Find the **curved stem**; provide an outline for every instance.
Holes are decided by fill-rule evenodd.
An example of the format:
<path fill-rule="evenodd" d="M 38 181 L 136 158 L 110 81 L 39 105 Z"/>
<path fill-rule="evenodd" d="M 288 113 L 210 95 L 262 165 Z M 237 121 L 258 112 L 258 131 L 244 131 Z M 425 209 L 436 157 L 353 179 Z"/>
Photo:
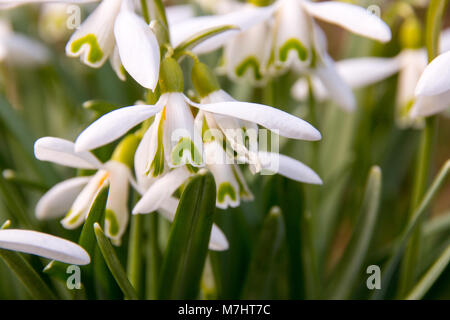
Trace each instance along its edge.
<path fill-rule="evenodd" d="M 432 161 L 432 155 L 437 126 L 437 118 L 434 116 L 426 119 L 426 124 L 421 136 L 420 148 L 418 152 L 417 168 L 415 175 L 412 200 L 410 208 L 410 219 L 412 218 L 412 214 L 422 199 L 426 191 L 428 184 L 430 165 Z M 429 62 L 435 59 L 439 52 L 439 40 L 443 17 L 448 0 L 431 0 L 428 9 L 426 27 L 426 42 Z M 402 265 L 398 294 L 401 298 L 413 287 L 417 274 L 417 267 L 419 260 L 419 254 L 421 235 L 420 224 L 408 245 Z"/>

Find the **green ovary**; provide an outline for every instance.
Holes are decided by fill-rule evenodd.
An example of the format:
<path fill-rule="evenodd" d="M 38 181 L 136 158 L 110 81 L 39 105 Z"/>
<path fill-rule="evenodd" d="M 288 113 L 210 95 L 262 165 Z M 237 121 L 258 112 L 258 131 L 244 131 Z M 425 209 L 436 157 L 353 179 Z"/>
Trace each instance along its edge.
<path fill-rule="evenodd" d="M 248 68 L 254 69 L 253 70 L 253 72 L 256 80 L 260 80 L 262 79 L 262 75 L 260 71 L 260 65 L 256 57 L 252 56 L 251 56 L 247 58 L 241 63 L 236 67 L 236 74 L 240 77 L 242 77 L 246 72 Z"/>
<path fill-rule="evenodd" d="M 103 58 L 104 54 L 99 45 L 96 36 L 93 34 L 89 34 L 85 36 L 74 41 L 71 45 L 71 50 L 73 53 L 77 53 L 82 47 L 82 46 L 86 44 L 89 45 L 89 51 L 88 56 L 87 58 L 90 63 L 97 63 Z"/>
<path fill-rule="evenodd" d="M 280 60 L 283 62 L 287 61 L 288 56 L 290 51 L 293 50 L 297 51 L 298 56 L 301 61 L 306 61 L 308 57 L 308 52 L 304 45 L 298 40 L 293 38 L 289 39 L 289 41 L 288 39 L 280 49 L 279 54 L 280 56 Z"/>
<path fill-rule="evenodd" d="M 111 236 L 116 236 L 119 232 L 119 225 L 115 214 L 112 210 L 108 209 L 106 209 L 105 214 L 105 220 L 108 221 L 109 225 L 107 226 L 109 227 L 108 231 Z"/>
<path fill-rule="evenodd" d="M 223 182 L 225 183 L 221 183 L 218 188 L 217 199 L 219 203 L 224 203 L 225 201 L 226 196 L 228 196 L 232 201 L 236 201 L 237 199 L 236 191 L 232 185 L 228 182 Z"/>
<path fill-rule="evenodd" d="M 173 150 L 171 155 L 172 161 L 172 163 L 176 166 L 182 165 L 183 163 L 182 164 L 183 157 L 185 152 L 190 152 L 191 160 L 192 160 L 192 164 L 200 166 L 202 163 L 202 157 L 200 153 L 195 146 L 193 142 L 190 138 L 186 137 L 182 137 L 179 141 Z"/>

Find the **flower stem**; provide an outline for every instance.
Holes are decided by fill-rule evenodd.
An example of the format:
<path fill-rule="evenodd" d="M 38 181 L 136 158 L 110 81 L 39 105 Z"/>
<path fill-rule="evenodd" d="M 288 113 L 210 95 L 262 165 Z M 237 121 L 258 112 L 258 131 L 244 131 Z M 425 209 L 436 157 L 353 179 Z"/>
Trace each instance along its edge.
<path fill-rule="evenodd" d="M 409 219 L 412 219 L 412 215 L 421 201 L 427 189 L 434 145 L 434 143 L 437 127 L 437 118 L 434 116 L 426 119 L 426 123 L 421 135 L 420 147 L 418 153 L 417 167 L 415 174 L 412 199 Z M 398 293 L 399 297 L 403 297 L 413 286 L 417 275 L 417 267 L 419 260 L 419 254 L 421 235 L 421 226 L 419 225 L 408 245 L 402 265 Z M 443 16 L 449 0 L 431 0 L 428 8 L 426 30 L 426 42 L 429 62 L 435 59 L 439 52 L 439 40 Z"/>
<path fill-rule="evenodd" d="M 149 10 L 148 7 L 147 0 L 143 0 L 139 1 L 141 2 L 142 11 L 144 19 L 145 20 L 147 24 L 149 24 L 151 19 L 150 18 Z"/>
<path fill-rule="evenodd" d="M 138 293 L 140 295 L 143 291 L 143 267 L 142 254 L 143 256 L 142 244 L 144 216 L 140 215 L 133 215 L 132 217 L 130 235 L 127 266 L 127 275 L 131 283 Z"/>

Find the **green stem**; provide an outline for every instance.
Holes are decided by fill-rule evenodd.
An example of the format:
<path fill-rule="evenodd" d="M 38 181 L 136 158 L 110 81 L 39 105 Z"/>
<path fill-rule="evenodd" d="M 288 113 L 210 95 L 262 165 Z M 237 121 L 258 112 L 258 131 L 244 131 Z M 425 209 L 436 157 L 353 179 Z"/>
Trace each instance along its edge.
<path fill-rule="evenodd" d="M 426 119 L 425 127 L 422 133 L 417 165 L 416 174 L 414 182 L 412 200 L 410 210 L 410 219 L 425 194 L 428 184 L 430 166 L 432 159 L 433 148 L 437 126 L 437 118 L 434 116 Z M 417 229 L 411 239 L 405 252 L 405 256 L 402 264 L 398 294 L 402 298 L 412 287 L 417 275 L 417 267 L 419 260 L 419 255 L 421 235 L 421 223 Z M 431 0 L 427 14 L 426 35 L 426 40 L 429 63 L 439 54 L 439 38 L 442 25 L 442 20 L 448 0 Z"/>
<path fill-rule="evenodd" d="M 149 24 L 151 20 L 148 8 L 147 0 L 143 0 L 139 1 L 141 2 L 142 11 L 144 19 L 145 20 L 147 24 Z"/>
<path fill-rule="evenodd" d="M 132 215 L 130 237 L 128 249 L 127 275 L 131 283 L 140 296 L 143 291 L 143 275 L 142 246 L 143 228 L 144 216 L 140 215 Z"/>
<path fill-rule="evenodd" d="M 146 218 L 148 228 L 147 232 L 148 236 L 147 261 L 147 278 L 146 299 L 157 299 L 158 288 L 159 270 L 160 270 L 162 255 L 159 247 L 158 236 L 159 232 L 158 228 L 159 218 L 157 213 L 151 213 Z"/>
<path fill-rule="evenodd" d="M 33 268 L 28 261 L 27 261 L 18 253 L 12 251 L 0 249 L 0 256 L 23 284 L 27 289 L 28 291 L 35 299 L 42 300 L 56 299 L 55 295 L 52 292 L 47 285 Z"/>

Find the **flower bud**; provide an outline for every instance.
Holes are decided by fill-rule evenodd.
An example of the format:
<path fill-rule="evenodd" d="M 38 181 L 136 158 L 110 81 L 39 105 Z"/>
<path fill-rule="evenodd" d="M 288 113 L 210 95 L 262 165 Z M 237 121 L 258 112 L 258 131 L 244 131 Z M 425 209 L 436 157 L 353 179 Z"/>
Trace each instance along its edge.
<path fill-rule="evenodd" d="M 195 62 L 192 71 L 192 81 L 195 89 L 200 96 L 202 98 L 207 96 L 213 92 L 220 90 L 220 86 L 218 81 L 216 77 L 213 73 L 211 69 L 205 64 L 200 62 Z"/>
<path fill-rule="evenodd" d="M 160 70 L 159 81 L 161 93 L 174 92 L 183 92 L 184 88 L 184 78 L 182 70 L 177 61 L 173 57 L 169 57 L 164 59 L 161 63 Z"/>
<path fill-rule="evenodd" d="M 420 22 L 415 15 L 406 19 L 403 23 L 400 30 L 400 40 L 403 48 L 408 49 L 417 49 L 422 47 L 422 27 Z"/>

